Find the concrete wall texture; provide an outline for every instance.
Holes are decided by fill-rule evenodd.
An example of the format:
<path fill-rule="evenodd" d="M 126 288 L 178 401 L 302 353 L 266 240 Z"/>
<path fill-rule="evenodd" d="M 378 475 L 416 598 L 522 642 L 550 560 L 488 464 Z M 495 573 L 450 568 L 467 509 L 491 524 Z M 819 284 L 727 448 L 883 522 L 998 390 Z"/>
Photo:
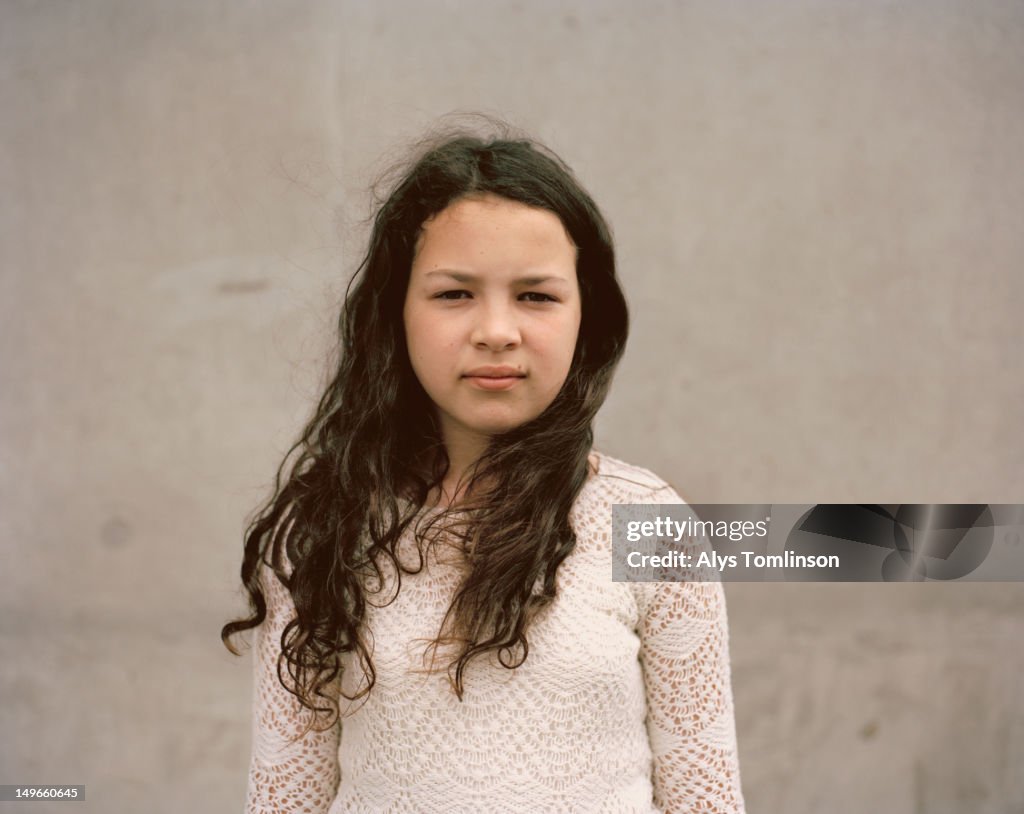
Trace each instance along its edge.
<path fill-rule="evenodd" d="M 0 3 L 0 444 L 1 783 L 86 783 L 88 799 L 75 812 L 217 812 L 241 809 L 249 744 L 250 667 L 221 648 L 218 626 L 244 606 L 236 583 L 243 526 L 319 392 L 342 288 L 363 247 L 369 183 L 389 161 L 444 113 L 468 109 L 500 114 L 550 144 L 576 169 L 612 222 L 634 321 L 630 348 L 598 426 L 599 448 L 659 472 L 693 502 L 1024 502 L 1024 436 L 1020 433 L 1024 336 L 1024 4 L 1018 0 L 782 0 L 378 2 L 176 0 Z M 743 786 L 750 812 L 931 814 L 1024 812 L 1024 586 L 1016 583 L 727 585 Z M 64 811 L 68 804 L 8 804 L 11 810 Z"/>

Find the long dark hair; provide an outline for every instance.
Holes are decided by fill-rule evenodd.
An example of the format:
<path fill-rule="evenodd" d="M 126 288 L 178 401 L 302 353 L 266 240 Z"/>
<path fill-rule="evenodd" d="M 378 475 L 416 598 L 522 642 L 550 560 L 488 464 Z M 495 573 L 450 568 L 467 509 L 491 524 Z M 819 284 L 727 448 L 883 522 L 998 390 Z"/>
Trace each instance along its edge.
<path fill-rule="evenodd" d="M 466 195 L 489 193 L 555 213 L 576 246 L 582 314 L 576 349 L 567 379 L 553 402 L 536 419 L 493 438 L 467 480 L 468 502 L 458 505 L 458 517 L 443 511 L 427 525 L 458 535 L 467 568 L 434 644 L 456 641 L 461 651 L 447 671 L 460 701 L 468 660 L 492 650 L 507 669 L 521 665 L 528 655 L 527 629 L 535 616 L 556 597 L 556 572 L 577 542 L 568 514 L 588 476 L 593 420 L 604 400 L 628 335 L 627 307 L 616 277 L 611 232 L 595 204 L 563 161 L 541 144 L 506 132 L 488 138 L 460 132 L 425 141 L 377 211 L 366 255 L 349 283 L 339 321 L 338 367 L 306 428 L 278 467 L 273 493 L 246 530 L 241 578 L 249 596 L 250 616 L 224 624 L 220 638 L 237 655 L 229 637 L 263 623 L 267 601 L 260 584 L 261 561 L 270 567 L 293 598 L 297 616 L 283 629 L 278 674 L 283 685 L 311 711 L 340 713 L 337 702 L 322 691 L 342 674 L 342 654 L 353 653 L 365 674 L 354 700 L 370 692 L 376 677 L 363 632 L 370 582 L 382 586 L 381 558 L 387 558 L 402 583 L 396 544 L 448 472 L 448 462 L 432 404 L 414 374 L 407 354 L 402 313 L 416 242 L 425 221 Z M 282 678 L 286 668 L 294 690 Z"/>

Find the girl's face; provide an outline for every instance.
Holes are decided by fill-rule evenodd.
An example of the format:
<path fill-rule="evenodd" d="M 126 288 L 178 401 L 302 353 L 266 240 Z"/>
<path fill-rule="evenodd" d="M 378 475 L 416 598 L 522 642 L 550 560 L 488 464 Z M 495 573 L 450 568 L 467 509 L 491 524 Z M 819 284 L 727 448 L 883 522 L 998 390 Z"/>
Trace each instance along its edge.
<path fill-rule="evenodd" d="M 555 398 L 567 377 L 575 349 L 582 315 L 576 271 L 576 249 L 556 214 L 491 194 L 459 199 L 425 222 L 415 252 L 403 312 L 408 352 L 415 375 L 436 407 L 445 442 L 477 445 L 491 435 L 510 430 L 538 416 Z"/>

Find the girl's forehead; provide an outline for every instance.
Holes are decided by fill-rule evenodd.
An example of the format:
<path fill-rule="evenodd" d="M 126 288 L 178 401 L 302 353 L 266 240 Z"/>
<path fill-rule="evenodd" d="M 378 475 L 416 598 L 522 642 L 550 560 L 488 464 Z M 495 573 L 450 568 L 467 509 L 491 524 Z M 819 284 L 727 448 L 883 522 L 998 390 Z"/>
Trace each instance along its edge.
<path fill-rule="evenodd" d="M 426 220 L 421 228 L 425 230 L 434 230 L 443 225 L 489 225 L 495 228 L 515 222 L 557 222 L 560 226 L 561 222 L 556 214 L 547 209 L 530 205 L 490 193 L 483 193 L 464 196 L 452 201 L 449 205 Z"/>
<path fill-rule="evenodd" d="M 488 193 L 460 198 L 424 222 L 417 237 L 414 261 L 427 262 L 437 255 L 498 256 L 511 253 L 527 253 L 537 256 L 564 259 L 570 255 L 575 262 L 576 248 L 558 215 L 546 209 L 532 206 Z"/>

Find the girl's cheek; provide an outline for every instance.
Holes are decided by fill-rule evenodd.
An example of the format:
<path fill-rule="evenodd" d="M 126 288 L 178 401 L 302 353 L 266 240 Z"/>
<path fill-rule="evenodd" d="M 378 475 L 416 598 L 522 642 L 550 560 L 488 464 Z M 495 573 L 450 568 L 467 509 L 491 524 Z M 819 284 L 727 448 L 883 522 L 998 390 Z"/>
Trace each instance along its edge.
<path fill-rule="evenodd" d="M 548 320 L 538 324 L 536 327 L 538 335 L 542 335 L 547 339 L 565 339 L 565 341 L 578 334 L 578 323 L 574 321 L 571 317 L 566 315 L 556 319 Z"/>

